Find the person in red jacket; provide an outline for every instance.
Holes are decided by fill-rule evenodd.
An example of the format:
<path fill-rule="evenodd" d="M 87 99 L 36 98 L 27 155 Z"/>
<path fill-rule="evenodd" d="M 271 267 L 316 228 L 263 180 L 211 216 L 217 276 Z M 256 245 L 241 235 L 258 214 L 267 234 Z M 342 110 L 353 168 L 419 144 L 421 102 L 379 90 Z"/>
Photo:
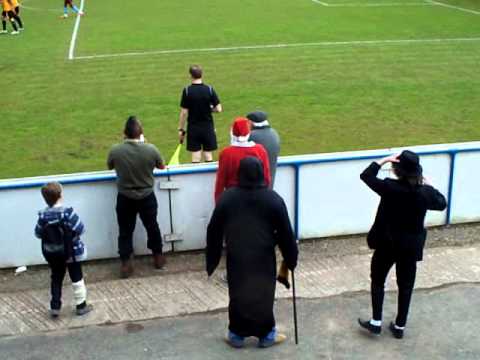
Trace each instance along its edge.
<path fill-rule="evenodd" d="M 225 189 L 238 185 L 238 179 L 237 175 L 240 162 L 244 157 L 255 157 L 261 160 L 265 176 L 265 182 L 266 186 L 270 186 L 271 178 L 268 155 L 264 147 L 249 140 L 250 134 L 250 120 L 240 117 L 234 120 L 231 130 L 231 145 L 223 149 L 219 156 L 218 169 L 216 178 L 215 193 L 215 202 L 217 202 L 220 196 Z"/>

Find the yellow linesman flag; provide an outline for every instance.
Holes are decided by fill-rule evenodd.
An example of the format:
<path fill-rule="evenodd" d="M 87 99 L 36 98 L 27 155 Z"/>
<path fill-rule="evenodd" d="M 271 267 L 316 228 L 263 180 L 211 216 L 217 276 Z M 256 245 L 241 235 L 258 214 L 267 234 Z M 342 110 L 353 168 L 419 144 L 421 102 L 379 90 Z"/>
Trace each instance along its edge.
<path fill-rule="evenodd" d="M 183 144 L 179 144 L 176 149 L 174 153 L 170 159 L 167 166 L 180 165 L 180 162 L 179 157 L 182 145 Z"/>

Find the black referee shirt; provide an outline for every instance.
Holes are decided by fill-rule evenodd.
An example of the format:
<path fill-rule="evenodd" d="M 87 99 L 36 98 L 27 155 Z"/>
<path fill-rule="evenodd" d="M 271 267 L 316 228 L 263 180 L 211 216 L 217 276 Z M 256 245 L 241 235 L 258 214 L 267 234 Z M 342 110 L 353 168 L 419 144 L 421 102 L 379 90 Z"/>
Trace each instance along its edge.
<path fill-rule="evenodd" d="M 212 107 L 216 107 L 220 102 L 220 101 L 213 87 L 203 84 L 192 84 L 184 88 L 182 95 L 180 106 L 183 108 L 188 109 L 188 121 L 189 125 L 207 122 L 213 122 L 212 111 Z"/>

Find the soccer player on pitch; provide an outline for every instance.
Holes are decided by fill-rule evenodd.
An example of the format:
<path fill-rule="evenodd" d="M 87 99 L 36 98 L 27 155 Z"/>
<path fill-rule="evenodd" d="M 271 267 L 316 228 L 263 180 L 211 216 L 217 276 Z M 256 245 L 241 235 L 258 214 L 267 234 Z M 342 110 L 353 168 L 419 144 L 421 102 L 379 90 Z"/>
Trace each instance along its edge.
<path fill-rule="evenodd" d="M 64 13 L 62 17 L 65 18 L 69 17 L 68 16 L 68 7 L 70 7 L 73 11 L 74 12 L 79 15 L 82 16 L 84 15 L 84 12 L 80 10 L 77 6 L 73 4 L 73 0 L 64 0 Z"/>
<path fill-rule="evenodd" d="M 13 30 L 11 33 L 12 35 L 16 35 L 24 29 L 22 21 L 19 16 L 19 10 L 20 12 L 18 0 L 0 0 L 3 10 L 1 15 L 2 25 L 2 29 L 0 32 L 0 34 L 7 34 L 6 25 L 7 20 L 9 20 L 12 26 Z"/>

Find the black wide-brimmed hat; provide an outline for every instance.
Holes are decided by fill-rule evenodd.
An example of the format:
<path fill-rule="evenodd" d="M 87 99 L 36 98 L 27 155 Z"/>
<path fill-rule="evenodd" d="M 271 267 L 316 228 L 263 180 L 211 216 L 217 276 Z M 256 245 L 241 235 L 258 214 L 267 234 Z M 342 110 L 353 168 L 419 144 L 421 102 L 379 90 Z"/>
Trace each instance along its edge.
<path fill-rule="evenodd" d="M 408 150 L 404 150 L 398 157 L 399 162 L 394 163 L 394 168 L 403 176 L 421 176 L 423 171 L 421 164 L 420 166 L 420 161 L 419 156 L 415 153 Z"/>

